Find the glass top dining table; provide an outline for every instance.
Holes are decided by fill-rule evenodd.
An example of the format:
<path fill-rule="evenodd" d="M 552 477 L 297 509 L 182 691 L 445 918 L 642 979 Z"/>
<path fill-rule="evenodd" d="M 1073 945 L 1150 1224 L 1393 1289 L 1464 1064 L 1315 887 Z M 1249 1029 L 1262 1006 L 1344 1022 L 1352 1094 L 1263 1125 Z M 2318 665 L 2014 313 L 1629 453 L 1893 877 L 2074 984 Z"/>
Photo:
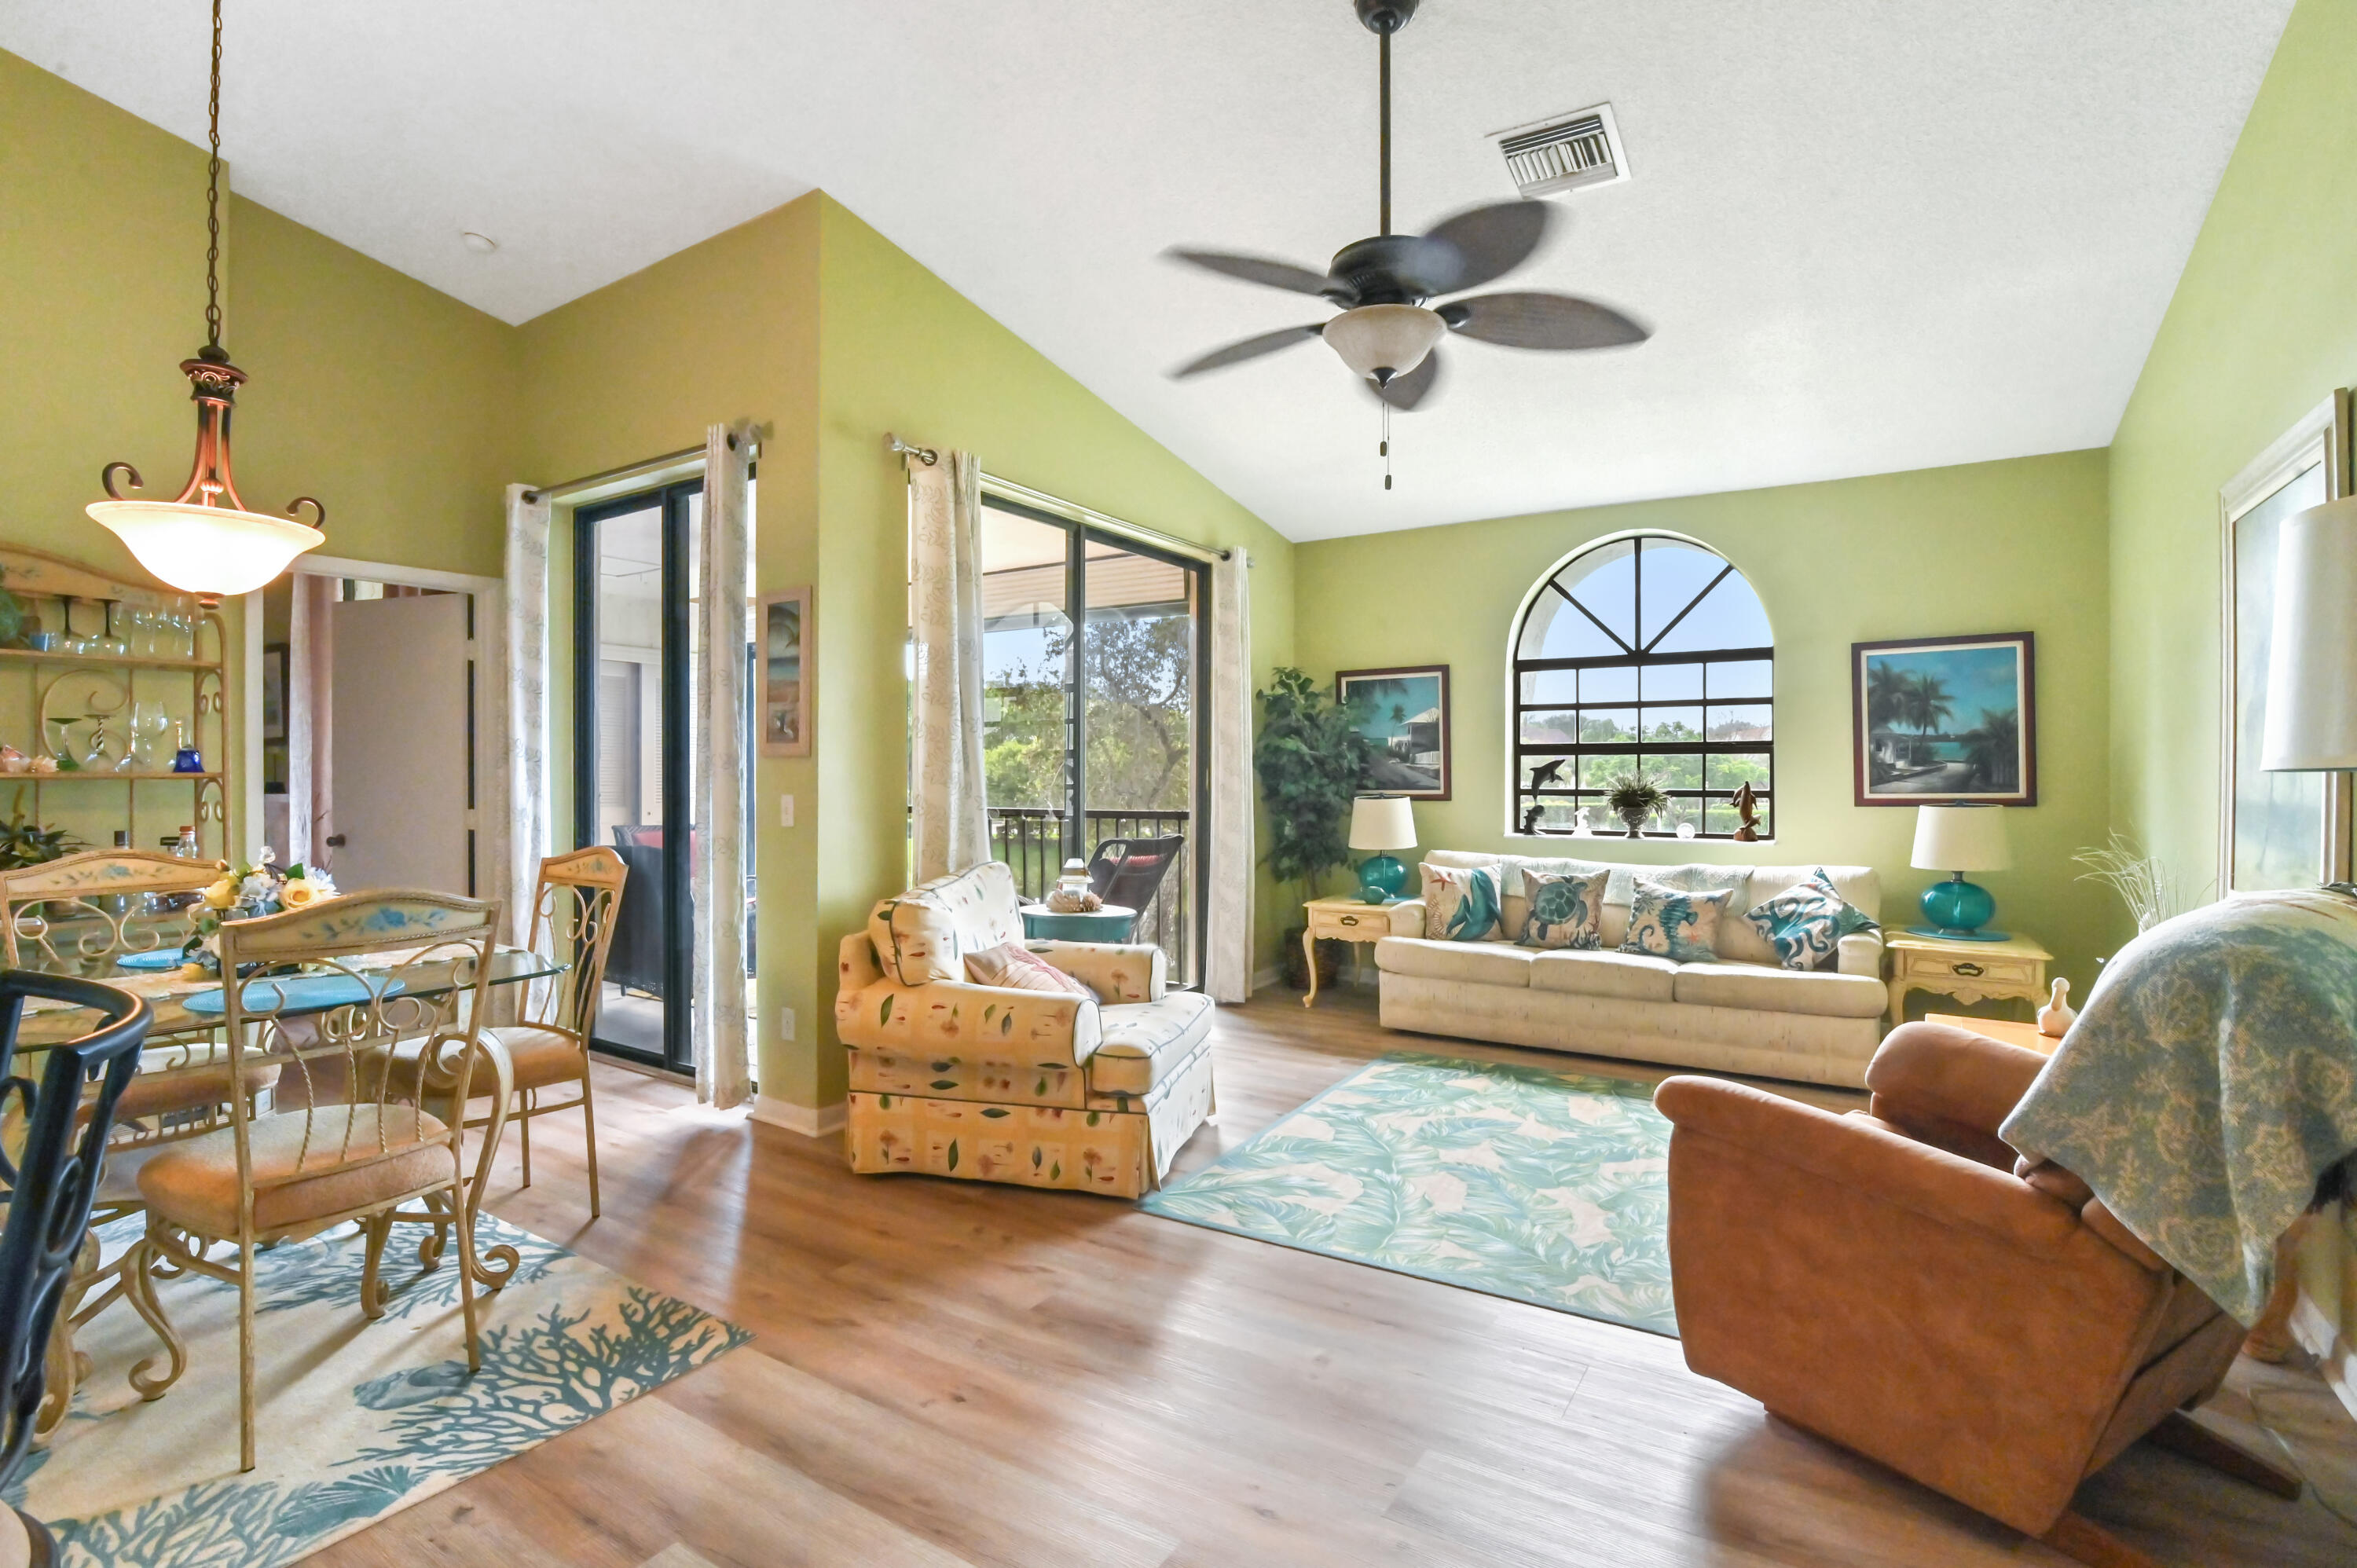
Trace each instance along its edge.
<path fill-rule="evenodd" d="M 143 972 L 115 969 L 112 972 L 90 973 L 88 966 L 77 965 L 60 970 L 113 985 L 150 1001 L 156 1015 L 149 1039 L 209 1032 L 222 1026 L 221 1011 L 191 1011 L 186 1004 L 199 993 L 220 990 L 223 983 L 217 975 L 186 976 L 181 972 Z M 60 1004 L 44 1007 L 29 1003 L 16 1036 L 16 1049 L 28 1052 L 73 1040 L 91 1028 L 95 1015 L 87 1009 Z M 490 983 L 496 988 L 557 975 L 564 967 L 550 958 L 528 949 L 500 947 L 492 953 Z M 471 975 L 462 982 L 457 973 L 461 960 L 412 965 L 402 972 L 407 993 L 415 996 L 443 995 L 472 982 Z"/>

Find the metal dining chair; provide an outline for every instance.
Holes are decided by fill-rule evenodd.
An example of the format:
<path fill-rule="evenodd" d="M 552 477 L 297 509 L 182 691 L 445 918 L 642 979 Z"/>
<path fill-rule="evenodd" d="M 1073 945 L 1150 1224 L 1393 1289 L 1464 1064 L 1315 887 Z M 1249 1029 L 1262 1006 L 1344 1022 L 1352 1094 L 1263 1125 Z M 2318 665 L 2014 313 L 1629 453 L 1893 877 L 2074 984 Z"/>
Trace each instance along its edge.
<path fill-rule="evenodd" d="M 500 905 L 421 891 L 356 894 L 289 913 L 223 925 L 218 939 L 223 976 L 221 1002 L 231 1080 L 253 1057 L 275 1058 L 285 1089 L 267 1113 L 232 1094 L 228 1126 L 157 1149 L 137 1175 L 149 1221 L 129 1276 L 135 1289 L 153 1292 L 154 1265 L 162 1262 L 235 1286 L 240 1297 L 240 1466 L 254 1468 L 256 1249 L 357 1219 L 367 1232 L 359 1300 L 367 1318 L 381 1317 L 386 1297 L 379 1270 L 393 1224 L 401 1220 L 458 1232 L 458 1286 L 469 1371 L 480 1369 L 472 1191 L 479 1189 L 503 1128 L 513 1078 L 505 1049 L 484 1026 Z M 463 1105 L 476 1072 L 491 1074 L 491 1112 L 476 1173 L 465 1170 L 462 1128 L 427 1109 L 418 1076 L 387 1069 L 404 1041 L 428 1064 L 425 1078 Z M 186 1348 L 166 1326 L 173 1363 L 157 1393 L 185 1369 Z M 214 1243 L 234 1243 L 235 1261 L 215 1262 L 209 1254 Z"/>
<path fill-rule="evenodd" d="M 50 1402 L 48 1375 L 57 1365 L 48 1349 L 83 1251 L 109 1125 L 124 1088 L 132 1079 L 153 1012 L 146 1001 L 85 979 L 11 969 L 0 972 L 0 1081 L 10 1084 L 23 1118 L 0 1154 L 0 1181 L 5 1184 L 5 1222 L 0 1237 L 0 1491 L 13 1485 Z M 95 1011 L 99 1026 L 78 1038 L 46 1048 L 38 1089 L 16 1070 L 17 1036 L 25 1003 L 34 997 Z M 13 1509 L 0 1520 L 0 1533 L 22 1532 L 21 1542 L 0 1541 L 0 1558 L 43 1563 L 56 1560 L 56 1545 L 42 1523 Z"/>

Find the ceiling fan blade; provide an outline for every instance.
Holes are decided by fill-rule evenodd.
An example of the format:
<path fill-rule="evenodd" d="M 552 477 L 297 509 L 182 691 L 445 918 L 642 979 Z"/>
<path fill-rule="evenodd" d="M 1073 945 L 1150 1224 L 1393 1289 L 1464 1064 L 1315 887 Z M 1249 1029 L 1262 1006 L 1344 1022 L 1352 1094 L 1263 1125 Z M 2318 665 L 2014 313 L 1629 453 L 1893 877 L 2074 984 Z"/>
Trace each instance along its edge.
<path fill-rule="evenodd" d="M 1511 292 L 1475 296 L 1439 306 L 1439 314 L 1457 335 L 1495 344 L 1540 350 L 1580 350 L 1631 345 L 1647 340 L 1650 330 L 1617 310 L 1580 297 L 1535 292 Z"/>
<path fill-rule="evenodd" d="M 1329 276 L 1289 263 L 1251 255 L 1177 248 L 1165 252 L 1169 257 L 1241 280 L 1303 294 L 1331 296 L 1340 286 Z"/>
<path fill-rule="evenodd" d="M 1322 331 L 1322 323 L 1286 328 L 1245 338 L 1213 350 L 1171 372 L 1174 380 L 1225 367 L 1276 351 L 1319 336 Z"/>
<path fill-rule="evenodd" d="M 1394 377 L 1384 387 L 1375 388 L 1371 380 L 1367 384 L 1381 401 L 1402 412 L 1413 411 L 1430 395 L 1438 381 L 1440 371 L 1440 354 L 1436 349 L 1428 352 L 1423 361 L 1411 371 Z"/>
<path fill-rule="evenodd" d="M 1519 266 L 1537 250 L 1554 217 L 1554 209 L 1545 202 L 1527 199 L 1478 206 L 1444 220 L 1426 236 L 1426 240 L 1443 242 L 1458 252 L 1460 263 L 1452 278 L 1433 290 L 1437 294 L 1486 285 Z"/>

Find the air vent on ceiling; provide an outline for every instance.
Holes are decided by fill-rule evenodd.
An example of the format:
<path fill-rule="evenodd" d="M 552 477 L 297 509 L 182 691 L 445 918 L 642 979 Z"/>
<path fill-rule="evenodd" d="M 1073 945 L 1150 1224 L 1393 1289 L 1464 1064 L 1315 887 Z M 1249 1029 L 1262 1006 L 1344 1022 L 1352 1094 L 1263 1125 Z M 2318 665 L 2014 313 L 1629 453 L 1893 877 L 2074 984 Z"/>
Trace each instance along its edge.
<path fill-rule="evenodd" d="M 1526 198 L 1543 197 L 1628 178 L 1628 168 L 1610 106 L 1607 103 L 1492 134 L 1521 194 Z"/>

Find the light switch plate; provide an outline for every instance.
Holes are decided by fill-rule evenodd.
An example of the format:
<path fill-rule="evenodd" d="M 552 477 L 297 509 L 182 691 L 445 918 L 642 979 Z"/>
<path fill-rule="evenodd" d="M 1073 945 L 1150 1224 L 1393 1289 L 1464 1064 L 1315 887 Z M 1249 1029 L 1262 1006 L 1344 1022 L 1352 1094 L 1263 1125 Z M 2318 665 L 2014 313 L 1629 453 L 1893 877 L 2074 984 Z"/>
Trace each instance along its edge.
<path fill-rule="evenodd" d="M 795 1040 L 797 1023 L 795 1012 L 791 1008 L 780 1008 L 779 1014 L 780 1038 L 789 1042 Z"/>
<path fill-rule="evenodd" d="M 795 797 L 791 794 L 780 794 L 780 827 L 785 828 L 792 828 L 795 824 Z"/>

